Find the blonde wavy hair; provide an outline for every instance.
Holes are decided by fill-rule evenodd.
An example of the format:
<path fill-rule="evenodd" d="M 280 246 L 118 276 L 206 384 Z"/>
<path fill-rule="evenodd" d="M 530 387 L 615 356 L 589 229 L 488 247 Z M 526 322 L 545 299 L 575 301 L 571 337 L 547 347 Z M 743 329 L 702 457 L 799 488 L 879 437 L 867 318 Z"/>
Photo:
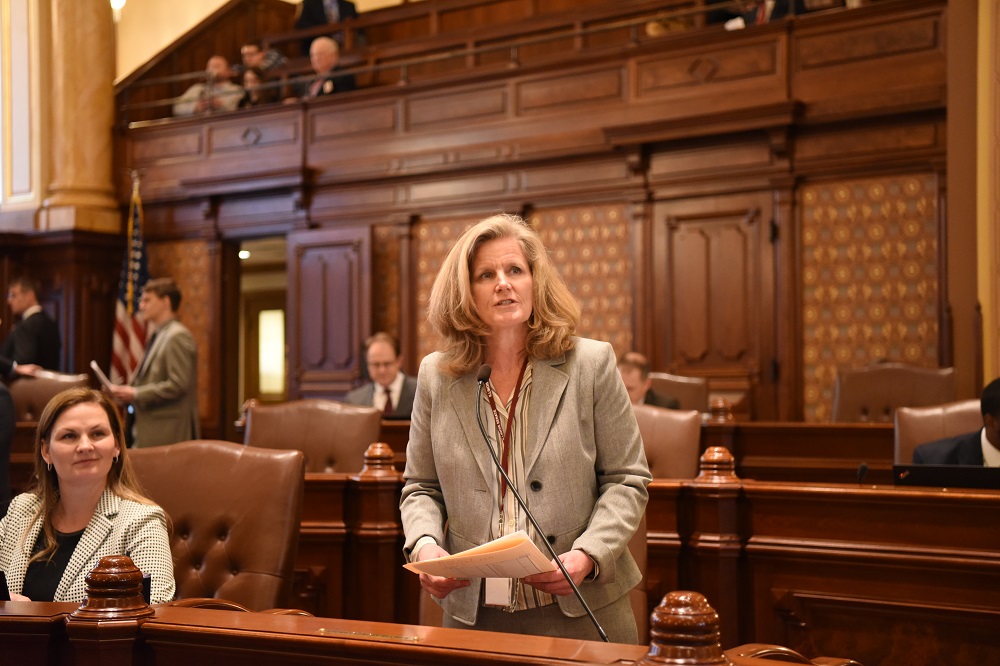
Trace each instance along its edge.
<path fill-rule="evenodd" d="M 41 502 L 36 517 L 41 516 L 45 545 L 30 561 L 51 559 L 58 547 L 52 516 L 60 497 L 58 476 L 54 468 L 49 469 L 42 455 L 42 448 L 49 443 L 53 428 L 60 416 L 70 408 L 83 404 L 98 404 L 108 416 L 110 428 L 120 451 L 117 459 L 112 465 L 106 477 L 106 487 L 122 498 L 150 505 L 154 503 L 144 495 L 127 456 L 127 449 L 122 421 L 117 408 L 108 396 L 92 389 L 78 387 L 63 391 L 52 398 L 42 412 L 36 432 L 34 449 L 36 482 L 30 491 L 40 498 Z"/>
<path fill-rule="evenodd" d="M 518 242 L 531 273 L 533 284 L 533 310 L 528 322 L 526 350 L 530 359 L 552 359 L 571 349 L 581 312 L 579 305 L 552 264 L 539 236 L 519 216 L 500 214 L 484 219 L 464 232 L 448 254 L 434 281 L 429 302 L 428 322 L 445 340 L 440 370 L 455 377 L 470 372 L 482 363 L 489 329 L 475 310 L 471 285 L 471 269 L 479 248 L 491 240 L 511 238 Z"/>

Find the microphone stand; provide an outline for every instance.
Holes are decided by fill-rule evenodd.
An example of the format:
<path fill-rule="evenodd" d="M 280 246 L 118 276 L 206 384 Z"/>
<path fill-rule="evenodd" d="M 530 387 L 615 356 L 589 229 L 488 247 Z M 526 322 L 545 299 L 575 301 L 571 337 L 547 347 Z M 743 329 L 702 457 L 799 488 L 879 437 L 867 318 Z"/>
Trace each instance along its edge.
<path fill-rule="evenodd" d="M 501 464 L 491 444 L 487 433 L 481 419 L 481 397 L 484 384 L 488 379 L 488 373 L 485 379 L 481 378 L 478 382 L 476 409 L 477 422 L 495 466 L 506 482 L 509 490 L 525 513 L 537 533 L 543 537 L 542 541 L 558 566 L 565 579 L 570 585 L 574 593 L 594 625 L 602 641 L 610 642 L 609 638 L 592 612 L 569 573 L 549 542 L 522 498 L 515 488 L 513 483 Z M 480 369 L 480 375 L 484 374 Z"/>

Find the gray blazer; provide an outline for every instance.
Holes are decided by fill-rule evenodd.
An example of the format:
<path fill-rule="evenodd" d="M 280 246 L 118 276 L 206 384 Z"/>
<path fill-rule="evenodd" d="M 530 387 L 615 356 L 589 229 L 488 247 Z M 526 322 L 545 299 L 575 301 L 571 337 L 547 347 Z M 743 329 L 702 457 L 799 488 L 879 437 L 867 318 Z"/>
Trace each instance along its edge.
<path fill-rule="evenodd" d="M 622 598 L 642 577 L 626 545 L 640 522 L 648 498 L 646 487 L 651 478 L 631 404 L 617 370 L 615 354 L 610 344 L 578 338 L 573 349 L 557 359 L 532 361 L 532 385 L 525 467 L 529 486 L 522 491 L 536 519 L 558 554 L 581 548 L 598 563 L 599 576 L 580 585 L 581 593 L 594 610 Z M 488 541 L 494 466 L 476 422 L 476 373 L 454 378 L 438 370 L 439 352 L 427 356 L 421 364 L 408 444 L 400 511 L 405 533 L 404 554 L 408 557 L 417 540 L 428 534 L 452 554 L 463 551 Z M 469 587 L 453 591 L 440 603 L 451 616 L 473 625 L 477 619 L 481 582 L 475 579 Z M 563 614 L 574 617 L 586 614 L 575 596 L 557 597 Z"/>
<path fill-rule="evenodd" d="M 133 403 L 135 410 L 135 446 L 140 448 L 175 443 L 199 438 L 200 428 L 197 385 L 197 350 L 193 336 L 187 328 L 177 320 L 173 320 L 162 327 L 131 382 L 136 391 Z"/>
<path fill-rule="evenodd" d="M 410 418 L 417 387 L 417 379 L 405 374 L 401 391 L 399 403 L 395 405 L 391 416 L 399 418 Z M 373 381 L 352 390 L 345 395 L 344 402 L 349 404 L 370 407 L 374 405 L 375 385 Z"/>
<path fill-rule="evenodd" d="M 82 602 L 85 596 L 85 576 L 96 567 L 103 556 L 127 554 L 142 572 L 151 574 L 151 603 L 162 603 L 172 600 L 176 589 L 165 515 L 159 506 L 122 499 L 109 490 L 105 490 L 92 517 L 72 555 L 55 592 L 54 601 Z M 20 594 L 31 555 L 42 528 L 42 520 L 36 515 L 42 499 L 30 492 L 17 496 L 11 503 L 8 513 L 0 522 L 0 569 L 6 573 L 10 593 Z"/>

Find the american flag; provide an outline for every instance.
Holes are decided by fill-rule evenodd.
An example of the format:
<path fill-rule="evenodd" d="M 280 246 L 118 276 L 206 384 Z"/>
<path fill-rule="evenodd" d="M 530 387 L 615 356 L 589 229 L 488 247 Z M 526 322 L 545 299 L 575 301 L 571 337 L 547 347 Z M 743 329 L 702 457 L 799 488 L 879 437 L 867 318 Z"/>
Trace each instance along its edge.
<path fill-rule="evenodd" d="M 116 308 L 116 318 L 113 337 L 111 376 L 112 383 L 126 384 L 143 356 L 147 334 L 146 322 L 139 316 L 139 299 L 142 287 L 149 279 L 148 263 L 142 233 L 142 209 L 138 179 L 134 178 L 128 225 L 128 244 L 122 264 Z"/>

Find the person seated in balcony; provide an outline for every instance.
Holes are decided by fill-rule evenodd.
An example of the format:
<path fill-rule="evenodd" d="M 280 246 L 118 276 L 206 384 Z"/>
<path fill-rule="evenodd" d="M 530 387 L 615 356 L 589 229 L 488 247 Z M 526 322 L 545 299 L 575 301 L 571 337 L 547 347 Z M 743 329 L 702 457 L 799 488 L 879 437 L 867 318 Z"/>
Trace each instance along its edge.
<path fill-rule="evenodd" d="M 244 72 L 251 68 L 256 68 L 265 74 L 269 73 L 270 71 L 287 63 L 288 59 L 276 49 L 272 48 L 265 50 L 260 40 L 251 40 L 244 43 L 241 47 L 241 62 L 232 66 L 232 73 L 240 78 Z"/>
<path fill-rule="evenodd" d="M 734 7 L 711 10 L 706 13 L 706 22 L 710 24 L 715 23 L 724 23 L 726 30 L 734 30 L 756 25 L 760 25 L 785 18 L 792 14 L 792 3 L 788 0 L 747 0 Z M 806 13 L 807 9 L 804 0 L 794 0 L 794 16 Z M 730 0 L 709 0 L 707 4 L 730 4 Z"/>
<path fill-rule="evenodd" d="M 990 382 L 984 389 L 981 396 L 981 411 L 984 425 L 982 429 L 954 437 L 947 438 L 920 445 L 914 449 L 913 464 L 952 465 L 965 465 L 995 467 L 1000 467 L 1000 377 Z"/>
<path fill-rule="evenodd" d="M 268 81 L 263 71 L 256 67 L 250 67 L 243 72 L 242 82 L 245 92 L 239 103 L 239 108 L 247 108 L 274 103 L 278 100 L 278 92 L 273 83 Z"/>
<path fill-rule="evenodd" d="M 632 404 L 643 404 L 672 409 L 680 409 L 680 402 L 674 397 L 658 393 L 651 388 L 650 367 L 648 359 L 643 355 L 637 352 L 626 352 L 618 359 L 618 369 L 630 398 Z"/>
<path fill-rule="evenodd" d="M 303 0 L 299 7 L 294 25 L 295 30 L 300 30 L 339 22 L 351 18 L 357 18 L 358 14 L 355 3 L 348 0 Z M 300 41 L 302 54 L 309 53 L 314 38 L 309 37 Z M 339 45 L 343 45 L 344 41 L 343 33 L 339 31 L 330 35 Z"/>
<path fill-rule="evenodd" d="M 207 62 L 205 76 L 205 81 L 193 84 L 173 105 L 173 116 L 188 116 L 200 113 L 235 110 L 243 96 L 244 91 L 242 87 L 232 83 L 229 79 L 230 75 L 230 68 L 227 59 L 220 55 L 213 55 Z"/>
<path fill-rule="evenodd" d="M 300 99 L 309 99 L 353 90 L 357 88 L 354 76 L 338 73 L 339 55 L 339 47 L 335 41 L 328 37 L 319 37 L 314 40 L 310 48 L 310 63 L 316 77 L 300 91 Z"/>

